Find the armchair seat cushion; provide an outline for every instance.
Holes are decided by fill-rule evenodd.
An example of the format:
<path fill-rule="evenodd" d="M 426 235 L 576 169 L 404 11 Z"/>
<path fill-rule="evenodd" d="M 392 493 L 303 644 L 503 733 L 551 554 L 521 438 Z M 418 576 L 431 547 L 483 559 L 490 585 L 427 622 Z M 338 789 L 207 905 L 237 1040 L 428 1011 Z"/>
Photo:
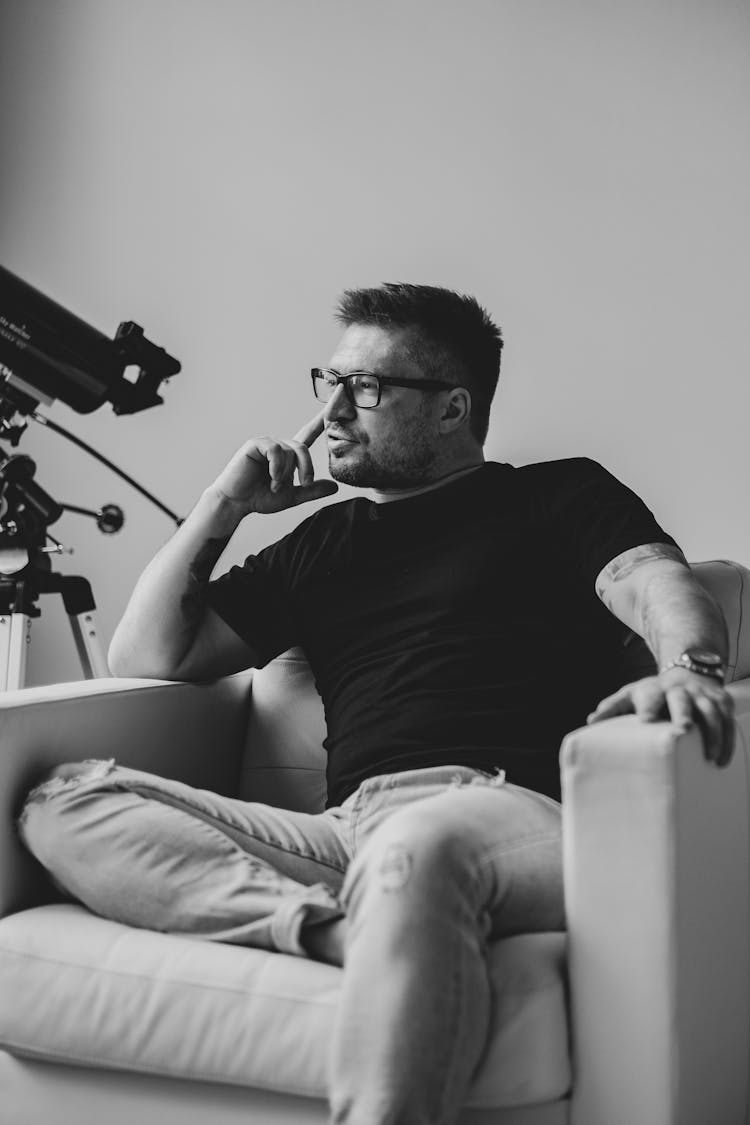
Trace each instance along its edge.
<path fill-rule="evenodd" d="M 134 929 L 95 916 L 79 905 L 58 903 L 23 911 L 0 920 L 0 1046 L 15 1053 L 64 1062 L 260 1088 L 319 1098 L 325 1098 L 327 1053 L 342 976 L 339 968 L 291 956 Z M 563 933 L 515 935 L 491 946 L 489 961 L 492 995 L 492 1026 L 487 1049 L 471 1091 L 469 1105 L 503 1107 L 545 1102 L 566 1096 L 571 1084 L 565 990 L 565 937 Z"/>

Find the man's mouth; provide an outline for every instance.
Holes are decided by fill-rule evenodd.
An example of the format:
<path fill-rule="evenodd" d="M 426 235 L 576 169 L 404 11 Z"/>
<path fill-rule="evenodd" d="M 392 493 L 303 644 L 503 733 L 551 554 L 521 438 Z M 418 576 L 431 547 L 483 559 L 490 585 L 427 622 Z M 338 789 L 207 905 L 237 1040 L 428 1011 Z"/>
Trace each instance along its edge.
<path fill-rule="evenodd" d="M 328 431 L 327 436 L 328 443 L 340 443 L 338 444 L 348 443 L 353 444 L 356 440 L 346 435 L 334 432 Z"/>

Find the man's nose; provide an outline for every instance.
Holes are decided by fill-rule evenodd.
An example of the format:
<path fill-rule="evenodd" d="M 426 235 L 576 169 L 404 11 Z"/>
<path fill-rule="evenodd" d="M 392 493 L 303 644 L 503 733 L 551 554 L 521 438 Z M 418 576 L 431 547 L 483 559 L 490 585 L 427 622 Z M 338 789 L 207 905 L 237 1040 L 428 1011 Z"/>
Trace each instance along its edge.
<path fill-rule="evenodd" d="M 323 416 L 326 423 L 342 418 L 353 419 L 356 415 L 356 409 L 346 395 L 344 384 L 338 384 L 331 397 L 326 404 Z"/>

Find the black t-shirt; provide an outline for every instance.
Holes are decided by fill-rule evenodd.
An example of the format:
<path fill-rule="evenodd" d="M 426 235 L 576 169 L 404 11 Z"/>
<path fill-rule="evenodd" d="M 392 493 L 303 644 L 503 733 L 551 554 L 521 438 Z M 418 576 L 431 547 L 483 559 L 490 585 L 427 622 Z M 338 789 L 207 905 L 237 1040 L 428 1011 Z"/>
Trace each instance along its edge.
<path fill-rule="evenodd" d="M 209 585 L 209 604 L 259 655 L 259 667 L 292 646 L 303 646 L 327 714 L 328 805 L 338 805 L 368 776 L 444 764 L 463 764 L 484 769 L 504 768 L 508 781 L 560 798 L 558 753 L 563 735 L 585 722 L 586 715 L 614 686 L 623 627 L 596 597 L 594 580 L 605 565 L 624 550 L 649 542 L 672 542 L 642 501 L 595 461 L 577 458 L 520 467 L 490 462 L 442 487 L 407 499 L 379 504 L 360 497 L 322 508 L 287 535 Z"/>

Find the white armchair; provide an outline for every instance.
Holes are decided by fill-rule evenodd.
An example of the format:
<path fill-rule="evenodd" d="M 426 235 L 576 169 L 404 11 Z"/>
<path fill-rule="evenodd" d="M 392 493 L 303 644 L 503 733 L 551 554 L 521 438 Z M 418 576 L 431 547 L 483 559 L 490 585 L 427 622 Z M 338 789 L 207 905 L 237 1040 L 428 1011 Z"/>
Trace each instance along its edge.
<path fill-rule="evenodd" d="M 265 668 L 202 685 L 111 679 L 0 694 L 0 1125 L 45 1125 L 105 1121 L 110 1125 L 222 1125 L 326 1122 L 326 1057 L 342 970 L 300 958 L 138 930 L 99 918 L 58 896 L 16 836 L 13 824 L 25 792 L 55 763 L 104 757 L 221 792 L 296 808 L 319 809 L 325 794 L 322 711 L 304 658 L 291 652 Z M 695 564 L 696 573 L 721 604 L 732 638 L 731 671 L 737 718 L 737 749 L 730 767 L 720 770 L 705 760 L 697 730 L 678 737 L 668 723 L 643 724 L 630 715 L 572 732 L 562 747 L 564 861 L 568 933 L 516 935 L 491 947 L 492 1033 L 461 1121 L 484 1125 L 748 1125 L 748 1065 L 750 1058 L 750 806 L 748 783 L 750 725 L 750 571 L 729 562 Z M 646 650 L 629 644 L 630 660 Z"/>

